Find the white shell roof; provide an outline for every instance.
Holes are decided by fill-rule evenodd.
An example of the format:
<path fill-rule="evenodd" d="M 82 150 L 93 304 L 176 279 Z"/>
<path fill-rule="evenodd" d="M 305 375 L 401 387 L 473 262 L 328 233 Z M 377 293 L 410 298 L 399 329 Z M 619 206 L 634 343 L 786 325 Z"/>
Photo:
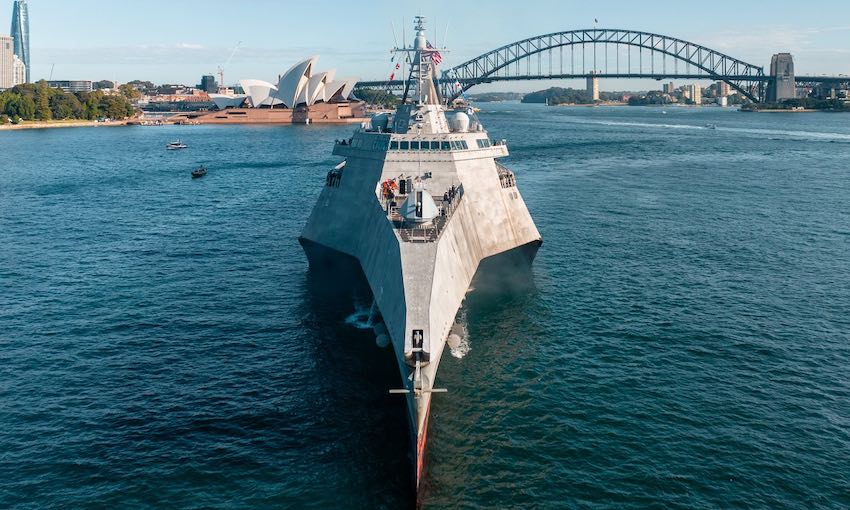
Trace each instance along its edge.
<path fill-rule="evenodd" d="M 312 74 L 313 67 L 319 56 L 313 56 L 292 66 L 280 79 L 275 96 L 283 102 L 288 108 L 293 108 L 298 104 L 298 100 L 303 88 L 307 85 Z"/>
<path fill-rule="evenodd" d="M 309 105 L 315 104 L 318 101 L 324 101 L 325 84 L 332 79 L 335 73 L 335 70 L 331 70 L 313 75 L 309 80 L 307 85 L 299 98 L 299 102 L 303 102 Z"/>
<path fill-rule="evenodd" d="M 358 80 L 353 78 L 332 81 L 325 86 L 325 101 L 329 101 L 335 97 L 339 97 L 343 99 L 348 99 L 350 96 Z"/>
<path fill-rule="evenodd" d="M 280 78 L 277 85 L 261 80 L 251 79 L 240 80 L 239 84 L 249 99 L 253 107 L 282 104 L 290 109 L 300 104 L 312 105 L 321 101 L 328 102 L 334 98 L 349 99 L 358 80 L 353 78 L 334 80 L 336 70 L 332 69 L 324 72 L 313 73 L 319 56 L 313 56 L 295 64 L 284 73 Z"/>
<path fill-rule="evenodd" d="M 263 80 L 249 79 L 244 79 L 239 81 L 239 85 L 250 99 L 253 106 L 258 107 L 264 104 L 272 104 L 272 94 L 278 90 L 278 88 L 272 84 Z"/>
<path fill-rule="evenodd" d="M 210 99 L 214 102 L 218 109 L 222 110 L 228 107 L 237 107 L 243 104 L 247 96 L 245 95 L 231 95 L 210 93 L 209 95 Z"/>

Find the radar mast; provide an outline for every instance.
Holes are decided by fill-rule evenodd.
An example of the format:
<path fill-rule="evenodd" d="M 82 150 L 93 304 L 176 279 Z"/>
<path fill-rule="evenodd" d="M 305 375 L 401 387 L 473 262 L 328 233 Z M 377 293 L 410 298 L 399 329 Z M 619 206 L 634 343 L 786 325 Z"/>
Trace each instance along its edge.
<path fill-rule="evenodd" d="M 393 52 L 406 54 L 405 60 L 410 64 L 408 77 L 405 81 L 402 103 L 421 105 L 427 104 L 440 105 L 442 100 L 439 94 L 436 84 L 437 73 L 436 68 L 442 58 L 440 51 L 429 44 L 426 37 L 426 18 L 422 16 L 414 16 L 414 28 L 416 33 L 411 48 L 394 48 Z"/>

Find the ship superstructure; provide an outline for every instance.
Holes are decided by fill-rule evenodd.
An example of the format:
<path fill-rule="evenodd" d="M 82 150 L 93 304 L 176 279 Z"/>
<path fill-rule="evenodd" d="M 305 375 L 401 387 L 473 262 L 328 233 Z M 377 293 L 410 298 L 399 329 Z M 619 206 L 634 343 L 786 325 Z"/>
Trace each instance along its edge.
<path fill-rule="evenodd" d="M 444 391 L 433 386 L 446 342 L 457 341 L 456 317 L 482 260 L 503 256 L 530 264 L 542 240 L 526 207 L 512 172 L 495 160 L 509 155 L 506 142 L 492 140 L 472 112 L 454 112 L 446 108 L 436 86 L 436 65 L 441 58 L 426 40 L 423 17 L 416 17 L 416 36 L 411 48 L 398 49 L 410 64 L 404 100 L 394 113 L 378 115 L 355 132 L 350 139 L 336 142 L 332 153 L 345 159 L 328 172 L 324 187 L 300 238 L 312 268 L 332 265 L 338 256 L 356 259 L 368 281 L 381 322 L 375 326 L 379 344 L 392 344 L 400 369 L 401 387 L 390 390 L 406 400 L 410 423 L 417 489 L 421 481 L 432 394 Z"/>

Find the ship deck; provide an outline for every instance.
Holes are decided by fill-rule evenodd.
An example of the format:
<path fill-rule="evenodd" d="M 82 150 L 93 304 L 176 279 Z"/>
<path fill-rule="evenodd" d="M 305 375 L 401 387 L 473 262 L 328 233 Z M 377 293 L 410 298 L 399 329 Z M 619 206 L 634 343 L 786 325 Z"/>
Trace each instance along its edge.
<path fill-rule="evenodd" d="M 413 222 L 405 219 L 397 210 L 397 206 L 406 199 L 408 195 L 396 195 L 391 199 L 382 199 L 382 207 L 388 211 L 387 216 L 403 242 L 422 243 L 435 242 L 448 223 L 450 218 L 459 206 L 463 196 L 463 186 L 457 188 L 456 193 L 453 197 L 449 198 L 447 193 L 441 196 L 431 196 L 440 212 L 438 216 L 428 221 L 422 222 Z"/>

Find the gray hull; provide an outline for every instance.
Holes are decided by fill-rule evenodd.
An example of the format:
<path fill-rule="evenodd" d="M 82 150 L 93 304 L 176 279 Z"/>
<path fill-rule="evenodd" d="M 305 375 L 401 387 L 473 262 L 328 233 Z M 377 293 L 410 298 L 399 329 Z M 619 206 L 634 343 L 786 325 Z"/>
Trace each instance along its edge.
<path fill-rule="evenodd" d="M 364 274 L 387 329 L 400 371 L 402 387 L 408 390 L 407 407 L 415 442 L 416 480 L 421 479 L 431 396 L 440 360 L 459 309 L 482 262 L 485 266 L 522 268 L 529 265 L 540 243 L 540 236 L 511 175 L 510 181 L 504 178 L 506 170 L 497 165 L 494 158 L 508 154 L 504 146 L 494 146 L 452 154 L 417 154 L 414 162 L 409 154 L 388 152 L 376 153 L 338 145 L 334 153 L 346 157 L 345 171 L 337 178 L 329 178 L 300 237 L 313 269 L 330 270 L 343 264 L 342 258 L 356 261 Z M 451 215 L 441 219 L 439 233 L 399 228 L 392 222 L 380 192 L 380 182 L 421 171 L 427 170 L 430 189 L 443 190 L 453 187 L 463 192 L 452 202 Z M 416 361 L 420 362 L 420 373 L 413 378 Z M 467 135 L 471 146 L 480 134 Z"/>

